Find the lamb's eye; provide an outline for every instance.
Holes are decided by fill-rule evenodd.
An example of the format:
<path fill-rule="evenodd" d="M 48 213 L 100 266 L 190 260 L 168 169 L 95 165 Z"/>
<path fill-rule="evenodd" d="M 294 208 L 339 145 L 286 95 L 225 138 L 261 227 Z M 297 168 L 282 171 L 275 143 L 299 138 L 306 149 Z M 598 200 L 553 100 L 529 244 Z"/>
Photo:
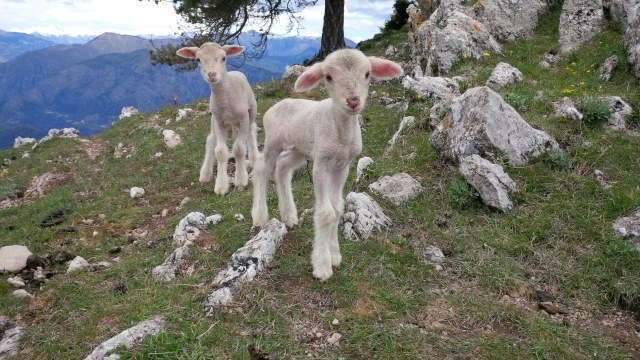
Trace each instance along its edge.
<path fill-rule="evenodd" d="M 223 57 L 222 60 L 222 62 L 225 62 L 226 58 L 227 57 Z"/>
<path fill-rule="evenodd" d="M 333 81 L 332 80 L 332 77 L 330 75 L 326 75 L 325 79 L 329 82 Z"/>
<path fill-rule="evenodd" d="M 371 72 L 366 72 L 365 77 L 365 79 L 369 79 L 370 73 Z"/>
<path fill-rule="evenodd" d="M 201 61 L 201 59 L 200 58 L 196 58 L 196 60 L 199 64 Z"/>

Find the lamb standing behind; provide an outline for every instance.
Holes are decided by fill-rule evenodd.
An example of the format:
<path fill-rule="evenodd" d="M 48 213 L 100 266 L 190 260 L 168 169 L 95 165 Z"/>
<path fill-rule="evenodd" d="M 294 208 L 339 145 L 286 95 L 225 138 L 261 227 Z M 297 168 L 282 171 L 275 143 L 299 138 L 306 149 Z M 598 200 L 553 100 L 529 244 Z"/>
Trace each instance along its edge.
<path fill-rule="evenodd" d="M 209 42 L 197 47 L 185 47 L 178 50 L 176 55 L 197 60 L 203 79 L 209 83 L 211 90 L 210 102 L 211 118 L 211 130 L 206 142 L 205 158 L 200 171 L 199 182 L 207 182 L 211 180 L 213 173 L 213 160 L 217 159 L 217 173 L 214 190 L 217 195 L 225 195 L 229 189 L 229 178 L 227 172 L 227 166 L 229 155 L 229 150 L 227 146 L 227 126 L 231 125 L 234 138 L 233 152 L 235 157 L 236 167 L 234 185 L 239 189 L 244 189 L 248 184 L 249 178 L 245 158 L 248 149 L 249 160 L 254 164 L 258 153 L 256 134 L 257 129 L 255 121 L 257 107 L 254 94 L 244 74 L 237 71 L 226 72 L 226 57 L 238 55 L 244 51 L 244 46 L 230 45 L 221 46 L 215 43 Z"/>
<path fill-rule="evenodd" d="M 333 52 L 325 60 L 310 67 L 296 80 L 295 91 L 300 92 L 311 90 L 323 81 L 331 97 L 321 101 L 297 99 L 285 99 L 272 107 L 264 114 L 265 145 L 262 155 L 258 157 L 253 173 L 254 199 L 252 211 L 253 225 L 264 226 L 268 221 L 267 198 L 267 184 L 273 172 L 278 192 L 280 214 L 283 222 L 290 228 L 298 223 L 297 212 L 292 193 L 291 181 L 294 170 L 308 161 L 313 161 L 313 180 L 315 200 L 313 251 L 311 258 L 314 276 L 323 281 L 331 277 L 333 273 L 332 266 L 339 266 L 341 262 L 338 238 L 338 224 L 344 209 L 343 190 L 351 161 L 362 151 L 362 141 L 358 116 L 364 107 L 367 98 L 370 77 L 383 80 L 402 75 L 402 68 L 394 62 L 374 57 L 367 57 L 358 50 L 344 49 Z"/>

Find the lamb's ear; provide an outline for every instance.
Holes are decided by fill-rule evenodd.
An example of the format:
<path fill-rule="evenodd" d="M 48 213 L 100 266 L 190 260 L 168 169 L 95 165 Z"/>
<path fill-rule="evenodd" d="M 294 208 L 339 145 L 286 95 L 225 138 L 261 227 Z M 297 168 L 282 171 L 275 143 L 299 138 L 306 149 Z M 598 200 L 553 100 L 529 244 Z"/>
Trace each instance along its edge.
<path fill-rule="evenodd" d="M 293 89 L 297 92 L 303 92 L 308 91 L 316 87 L 320 82 L 323 78 L 323 63 L 316 63 L 310 67 L 305 70 L 298 78 Z"/>
<path fill-rule="evenodd" d="M 225 45 L 221 48 L 226 52 L 227 56 L 235 56 L 240 54 L 245 50 L 245 46 L 235 45 Z"/>
<path fill-rule="evenodd" d="M 177 55 L 184 58 L 192 59 L 196 57 L 196 53 L 199 49 L 199 47 L 183 47 L 176 52 Z"/>
<path fill-rule="evenodd" d="M 386 80 L 394 78 L 403 75 L 403 70 L 400 65 L 392 61 L 376 57 L 369 57 L 369 60 L 372 67 L 372 74 L 374 78 L 381 80 Z"/>

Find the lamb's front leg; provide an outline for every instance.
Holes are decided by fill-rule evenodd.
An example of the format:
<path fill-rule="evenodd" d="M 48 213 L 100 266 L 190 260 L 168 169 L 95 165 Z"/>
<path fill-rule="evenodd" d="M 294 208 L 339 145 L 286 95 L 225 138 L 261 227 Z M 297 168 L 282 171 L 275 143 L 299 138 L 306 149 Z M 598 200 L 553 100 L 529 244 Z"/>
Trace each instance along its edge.
<path fill-rule="evenodd" d="M 297 211 L 292 192 L 291 184 L 293 172 L 296 168 L 307 162 L 305 158 L 294 150 L 288 150 L 281 153 L 277 159 L 275 173 L 275 180 L 278 192 L 279 208 L 282 221 L 290 228 L 298 224 L 298 220 Z"/>
<path fill-rule="evenodd" d="M 313 176 L 315 199 L 314 228 L 314 236 L 312 253 L 311 258 L 313 269 L 313 275 L 322 281 L 325 281 L 333 275 L 332 265 L 331 246 L 333 236 L 332 232 L 338 228 L 335 226 L 339 220 L 338 215 L 332 205 L 331 198 L 331 174 L 328 165 L 314 163 Z"/>
<path fill-rule="evenodd" d="M 212 179 L 213 175 L 213 171 L 215 155 L 214 150 L 216 146 L 216 140 L 214 130 L 214 120 L 212 115 L 211 126 L 211 131 L 206 140 L 205 157 L 202 165 L 200 171 L 199 181 L 202 183 L 208 182 Z"/>
<path fill-rule="evenodd" d="M 331 235 L 329 243 L 329 247 L 331 255 L 331 264 L 336 267 L 340 266 L 342 259 L 340 251 L 339 242 L 338 229 L 340 220 L 344 212 L 344 206 L 343 189 L 348 175 L 349 167 L 346 166 L 343 168 L 334 169 L 331 178 L 331 187 L 329 192 L 331 200 L 331 204 L 336 214 L 337 220 L 333 225 L 330 233 Z"/>
<path fill-rule="evenodd" d="M 249 178 L 247 170 L 246 159 L 247 147 L 246 143 L 249 136 L 249 128 L 248 124 L 244 126 L 242 125 L 237 127 L 235 133 L 233 149 L 236 167 L 234 183 L 236 188 L 243 190 L 248 184 Z"/>
<path fill-rule="evenodd" d="M 227 171 L 229 152 L 226 141 L 227 132 L 225 126 L 221 122 L 216 120 L 215 122 L 214 131 L 217 143 L 215 147 L 215 155 L 217 162 L 217 174 L 215 183 L 214 192 L 219 195 L 225 195 L 229 189 L 229 179 Z"/>

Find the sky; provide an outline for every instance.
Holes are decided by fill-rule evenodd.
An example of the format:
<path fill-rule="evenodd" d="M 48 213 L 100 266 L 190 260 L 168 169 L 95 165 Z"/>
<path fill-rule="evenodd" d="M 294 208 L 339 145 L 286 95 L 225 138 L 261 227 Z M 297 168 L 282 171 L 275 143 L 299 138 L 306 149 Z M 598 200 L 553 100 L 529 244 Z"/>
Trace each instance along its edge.
<path fill-rule="evenodd" d="M 153 1 L 125 0 L 0 0 L 0 30 L 15 32 L 31 33 L 35 32 L 58 35 L 99 35 L 105 32 L 112 32 L 129 35 L 148 35 L 161 36 L 174 35 L 178 29 L 180 18 L 175 12 L 171 3 L 167 2 L 156 5 Z M 377 33 L 391 14 L 394 0 L 346 0 L 345 13 L 345 36 L 356 42 L 370 38 Z M 321 36 L 322 29 L 324 2 L 320 0 L 316 6 L 305 9 L 300 13 L 304 18 L 300 35 Z M 285 34 L 286 22 L 283 21 L 274 27 L 275 33 Z"/>

